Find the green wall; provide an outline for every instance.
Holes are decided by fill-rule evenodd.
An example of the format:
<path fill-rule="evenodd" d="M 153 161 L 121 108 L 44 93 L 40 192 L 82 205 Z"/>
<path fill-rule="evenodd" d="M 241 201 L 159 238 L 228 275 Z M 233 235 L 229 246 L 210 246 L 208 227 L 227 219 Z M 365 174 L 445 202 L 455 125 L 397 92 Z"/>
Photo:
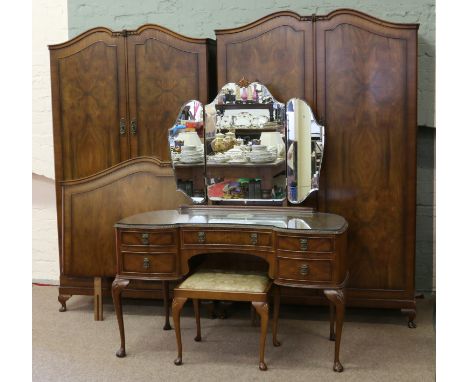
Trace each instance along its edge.
<path fill-rule="evenodd" d="M 282 10 L 291 10 L 303 15 L 326 14 L 338 8 L 353 8 L 385 20 L 404 23 L 420 23 L 418 55 L 419 72 L 418 107 L 418 125 L 434 127 L 435 79 L 435 0 L 409 0 L 405 1 L 391 0 L 373 0 L 367 1 L 353 0 L 298 0 L 294 1 L 280 0 L 223 0 L 219 1 L 209 0 L 133 0 L 68 0 L 69 34 L 70 38 L 88 29 L 98 26 L 104 26 L 114 30 L 133 29 L 145 23 L 155 23 L 191 37 L 203 37 L 215 38 L 214 30 L 230 28 L 244 25 L 268 14 Z"/>
<path fill-rule="evenodd" d="M 291 10 L 303 15 L 319 14 L 323 15 L 339 8 L 352 8 L 385 20 L 402 23 L 419 23 L 418 52 L 418 122 L 420 126 L 418 134 L 418 150 L 416 266 L 416 286 L 418 290 L 428 291 L 432 290 L 433 261 L 434 193 L 434 153 L 435 129 L 429 128 L 435 126 L 435 0 L 353 0 L 298 0 L 294 1 L 280 0 L 224 0 L 218 1 L 208 0 L 68 0 L 69 36 L 71 38 L 93 27 L 104 26 L 114 30 L 135 29 L 142 24 L 151 23 L 158 24 L 190 37 L 215 38 L 214 30 L 241 26 L 274 12 L 284 10 Z"/>

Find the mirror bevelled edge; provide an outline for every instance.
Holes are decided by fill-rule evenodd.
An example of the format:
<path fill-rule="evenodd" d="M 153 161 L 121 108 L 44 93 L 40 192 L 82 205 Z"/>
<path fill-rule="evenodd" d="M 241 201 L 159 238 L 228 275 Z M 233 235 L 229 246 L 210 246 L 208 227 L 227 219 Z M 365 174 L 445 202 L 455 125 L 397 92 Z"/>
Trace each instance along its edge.
<path fill-rule="evenodd" d="M 204 134 L 204 106 L 199 100 L 190 100 L 181 107 L 175 122 L 173 126 L 168 130 L 168 140 L 172 165 L 177 185 L 177 189 L 190 197 L 195 204 L 202 204 L 206 202 L 205 176 Z"/>
<path fill-rule="evenodd" d="M 325 141 L 325 128 L 316 121 L 312 109 L 304 100 L 297 98 L 293 98 L 288 101 L 286 105 L 286 149 L 287 153 L 286 157 L 287 165 L 287 195 L 289 203 L 298 204 L 304 202 L 311 193 L 318 190 L 319 186 L 319 180 Z"/>

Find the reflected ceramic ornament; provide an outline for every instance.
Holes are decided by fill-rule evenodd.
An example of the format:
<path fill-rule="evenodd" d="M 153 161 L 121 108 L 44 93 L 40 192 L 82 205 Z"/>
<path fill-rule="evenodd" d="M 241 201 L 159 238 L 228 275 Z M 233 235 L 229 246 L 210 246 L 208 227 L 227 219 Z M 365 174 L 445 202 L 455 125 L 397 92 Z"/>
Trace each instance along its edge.
<path fill-rule="evenodd" d="M 227 132 L 224 138 L 225 148 L 225 150 L 228 150 L 234 147 L 236 143 L 236 138 L 235 133 L 231 132 Z"/>
<path fill-rule="evenodd" d="M 233 126 L 237 128 L 249 128 L 252 124 L 252 116 L 250 113 L 246 112 L 241 112 L 234 117 L 233 118 Z"/>
<path fill-rule="evenodd" d="M 226 145 L 224 140 L 225 136 L 225 135 L 221 133 L 217 133 L 214 140 L 211 143 L 211 147 L 214 152 L 222 152 L 226 151 Z"/>

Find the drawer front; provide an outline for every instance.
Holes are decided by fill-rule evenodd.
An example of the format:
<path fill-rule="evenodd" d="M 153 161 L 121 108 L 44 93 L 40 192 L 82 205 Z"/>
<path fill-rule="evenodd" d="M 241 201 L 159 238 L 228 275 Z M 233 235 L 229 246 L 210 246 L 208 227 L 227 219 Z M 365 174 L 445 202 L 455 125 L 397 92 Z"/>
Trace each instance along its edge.
<path fill-rule="evenodd" d="M 188 246 L 212 245 L 215 246 L 232 246 L 237 248 L 242 247 L 267 247 L 271 248 L 273 243 L 273 237 L 271 232 L 251 231 L 219 230 L 184 230 L 182 233 L 182 241 L 183 245 Z"/>
<path fill-rule="evenodd" d="M 282 250 L 300 252 L 319 252 L 329 253 L 334 251 L 334 241 L 333 237 L 319 237 L 297 236 L 288 236 L 278 235 L 278 249 Z"/>
<path fill-rule="evenodd" d="M 145 245 L 160 246 L 175 245 L 175 231 L 122 231 L 121 236 L 121 243 L 125 245 Z"/>
<path fill-rule="evenodd" d="M 289 280 L 305 282 L 330 282 L 333 278 L 333 260 L 310 260 L 300 259 L 282 258 L 278 257 L 278 278 L 286 280 Z"/>
<path fill-rule="evenodd" d="M 174 254 L 170 253 L 140 253 L 122 252 L 122 273 L 158 274 L 164 273 L 165 274 L 172 274 L 176 272 L 176 258 Z"/>

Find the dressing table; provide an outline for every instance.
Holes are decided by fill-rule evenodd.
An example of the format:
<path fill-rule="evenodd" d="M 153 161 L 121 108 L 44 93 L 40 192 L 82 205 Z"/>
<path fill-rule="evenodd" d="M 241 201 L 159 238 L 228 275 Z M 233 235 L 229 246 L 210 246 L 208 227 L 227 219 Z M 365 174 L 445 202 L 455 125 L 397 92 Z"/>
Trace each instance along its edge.
<path fill-rule="evenodd" d="M 200 206 L 196 207 L 182 207 L 177 210 L 155 211 L 140 214 L 120 220 L 115 226 L 117 253 L 117 276 L 111 287 L 120 330 L 121 346 L 117 353 L 119 357 L 125 356 L 125 339 L 121 300 L 121 292 L 134 280 L 147 280 L 168 282 L 180 279 L 190 271 L 189 260 L 197 255 L 210 254 L 221 256 L 226 252 L 256 256 L 268 262 L 268 274 L 277 286 L 321 289 L 330 302 L 333 316 L 330 331 L 330 339 L 335 341 L 335 357 L 334 370 L 341 371 L 339 353 L 345 302 L 345 288 L 347 277 L 346 257 L 347 223 L 344 218 L 334 214 L 316 213 L 304 208 L 276 207 L 253 207 Z M 168 324 L 169 306 L 166 302 L 166 323 Z"/>

